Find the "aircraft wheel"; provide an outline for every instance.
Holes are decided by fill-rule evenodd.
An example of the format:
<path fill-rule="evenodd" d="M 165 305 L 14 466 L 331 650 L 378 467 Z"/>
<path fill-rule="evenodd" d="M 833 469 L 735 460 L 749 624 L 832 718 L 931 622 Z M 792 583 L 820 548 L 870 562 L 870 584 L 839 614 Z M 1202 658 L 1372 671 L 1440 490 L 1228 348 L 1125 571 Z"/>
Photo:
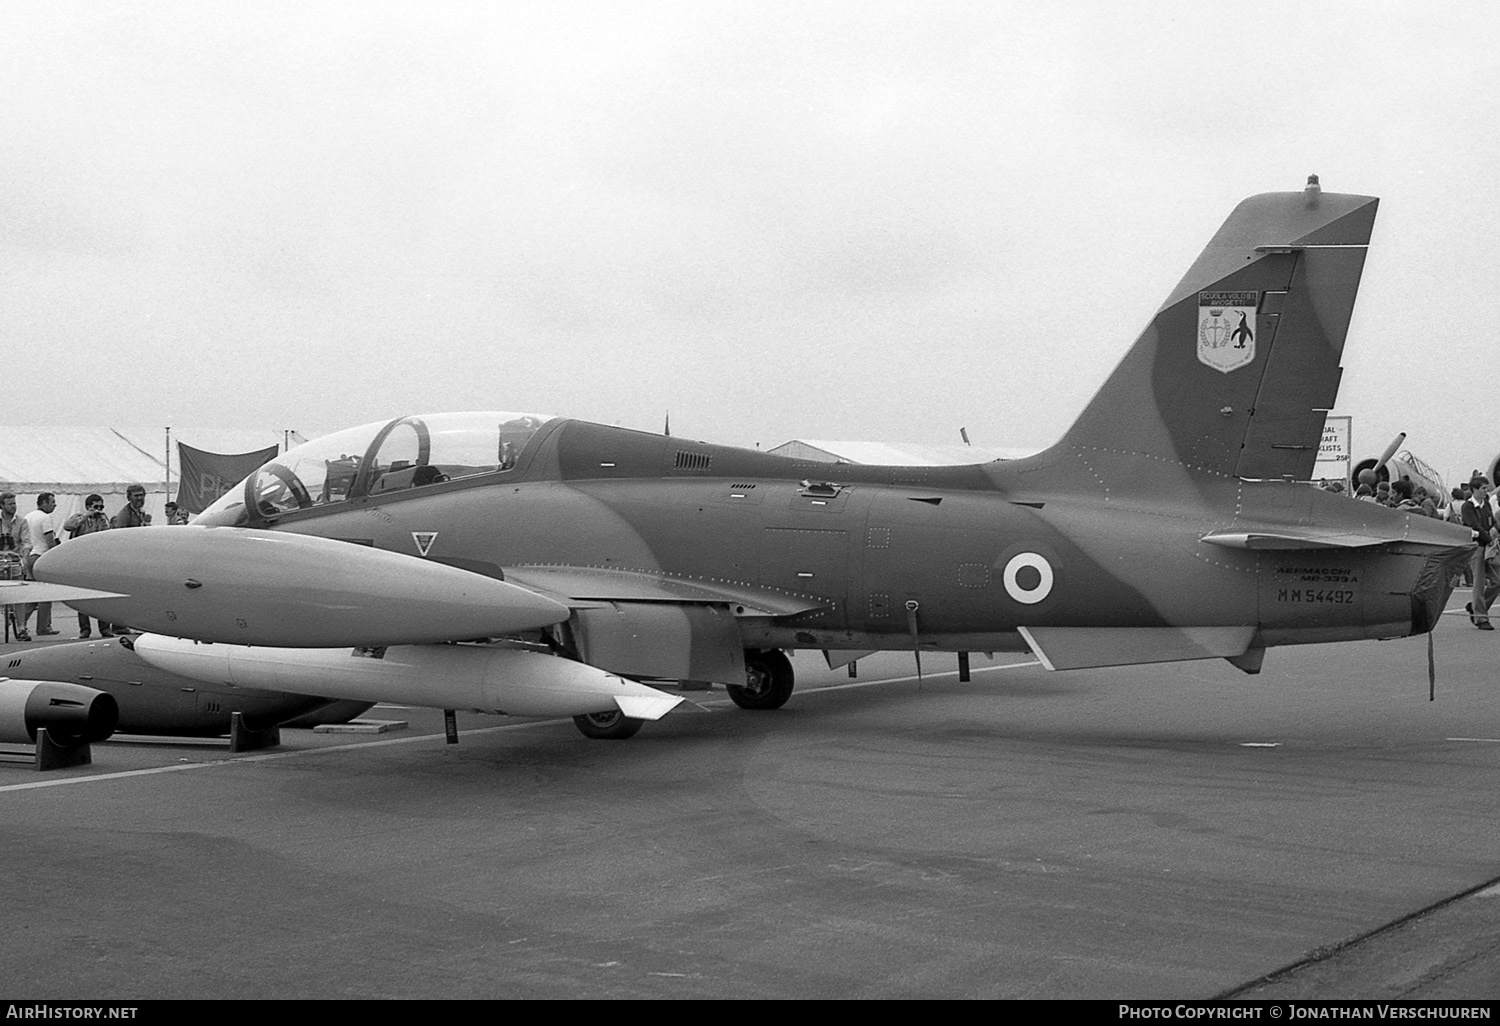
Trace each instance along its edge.
<path fill-rule="evenodd" d="M 617 710 L 608 712 L 580 715 L 573 717 L 575 725 L 584 736 L 592 739 L 623 740 L 634 736 L 641 728 L 645 721 L 641 719 L 628 717 Z"/>
<path fill-rule="evenodd" d="M 770 710 L 782 707 L 791 696 L 794 685 L 794 672 L 788 657 L 781 650 L 748 650 L 745 655 L 747 683 L 742 686 L 728 685 L 727 690 L 732 701 L 741 708 L 751 710 Z"/>

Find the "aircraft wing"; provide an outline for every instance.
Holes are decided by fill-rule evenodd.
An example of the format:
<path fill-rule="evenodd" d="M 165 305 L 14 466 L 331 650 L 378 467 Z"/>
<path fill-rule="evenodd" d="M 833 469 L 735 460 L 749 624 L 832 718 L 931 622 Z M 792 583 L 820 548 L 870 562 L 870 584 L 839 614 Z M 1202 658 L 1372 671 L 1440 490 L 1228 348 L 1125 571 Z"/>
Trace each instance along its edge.
<path fill-rule="evenodd" d="M 504 568 L 504 579 L 574 608 L 613 602 L 649 602 L 729 605 L 739 616 L 779 617 L 795 615 L 824 607 L 828 603 L 817 598 L 729 582 L 694 580 L 659 572 L 551 565 L 531 565 Z"/>
<path fill-rule="evenodd" d="M 66 585 L 23 580 L 0 581 L 0 605 L 15 605 L 25 603 L 58 602 L 66 603 L 79 600 L 125 597 L 119 593 Z"/>

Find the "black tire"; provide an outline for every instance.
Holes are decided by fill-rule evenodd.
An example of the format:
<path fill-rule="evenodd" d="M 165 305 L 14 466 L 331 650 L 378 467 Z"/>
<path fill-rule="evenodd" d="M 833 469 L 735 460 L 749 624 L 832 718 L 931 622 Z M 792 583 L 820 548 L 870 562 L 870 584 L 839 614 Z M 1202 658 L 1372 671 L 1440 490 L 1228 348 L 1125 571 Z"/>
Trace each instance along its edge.
<path fill-rule="evenodd" d="M 580 715 L 573 717 L 574 724 L 582 734 L 591 739 L 614 740 L 623 740 L 634 736 L 646 722 L 641 719 L 629 717 L 618 711 Z"/>
<path fill-rule="evenodd" d="M 741 708 L 749 710 L 771 710 L 781 708 L 791 696 L 794 685 L 794 672 L 788 657 L 781 650 L 746 650 L 745 657 L 747 683 L 743 686 L 728 685 L 727 690 L 732 701 Z"/>

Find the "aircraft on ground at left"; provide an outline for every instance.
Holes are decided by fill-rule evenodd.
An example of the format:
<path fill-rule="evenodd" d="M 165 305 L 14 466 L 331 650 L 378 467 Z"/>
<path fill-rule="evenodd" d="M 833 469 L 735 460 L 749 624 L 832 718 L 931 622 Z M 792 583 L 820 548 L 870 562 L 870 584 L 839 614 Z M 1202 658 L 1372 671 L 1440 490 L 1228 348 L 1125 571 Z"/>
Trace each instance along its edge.
<path fill-rule="evenodd" d="M 188 738 L 211 738 L 231 735 L 237 713 L 241 730 L 258 735 L 325 709 L 333 702 L 327 697 L 224 686 L 179 675 L 154 667 L 134 651 L 135 637 L 123 636 L 89 641 L 34 647 L 13 653 L 6 661 L 5 672 L 9 677 L 70 683 L 111 695 L 119 710 L 115 733 Z M 350 713 L 357 715 L 369 707 L 370 703 L 363 703 Z"/>
<path fill-rule="evenodd" d="M 19 679 L 12 676 L 21 663 L 21 656 L 10 656 L 0 678 L 0 744 L 37 743 L 39 732 L 44 731 L 54 744 L 71 747 L 105 739 L 115 731 L 119 716 L 118 704 L 113 696 L 100 690 L 53 678 L 49 673 L 38 679 Z M 44 582 L 22 581 L 0 581 L 0 606 L 53 601 L 62 602 L 85 597 L 120 596 L 114 593 Z"/>

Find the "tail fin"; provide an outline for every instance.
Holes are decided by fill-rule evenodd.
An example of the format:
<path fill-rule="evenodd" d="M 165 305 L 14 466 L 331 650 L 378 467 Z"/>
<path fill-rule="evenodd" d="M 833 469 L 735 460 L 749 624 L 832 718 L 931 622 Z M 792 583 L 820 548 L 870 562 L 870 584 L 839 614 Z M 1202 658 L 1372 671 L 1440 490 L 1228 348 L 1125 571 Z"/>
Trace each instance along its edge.
<path fill-rule="evenodd" d="M 1375 197 L 1321 193 L 1314 176 L 1304 192 L 1263 194 L 1244 200 L 1231 214 L 1129 352 L 1053 452 L 1091 450 L 1167 459 L 1204 472 L 1243 478 L 1310 477 L 1326 413 L 1335 400 L 1341 375 L 1340 360 L 1378 203 Z"/>

